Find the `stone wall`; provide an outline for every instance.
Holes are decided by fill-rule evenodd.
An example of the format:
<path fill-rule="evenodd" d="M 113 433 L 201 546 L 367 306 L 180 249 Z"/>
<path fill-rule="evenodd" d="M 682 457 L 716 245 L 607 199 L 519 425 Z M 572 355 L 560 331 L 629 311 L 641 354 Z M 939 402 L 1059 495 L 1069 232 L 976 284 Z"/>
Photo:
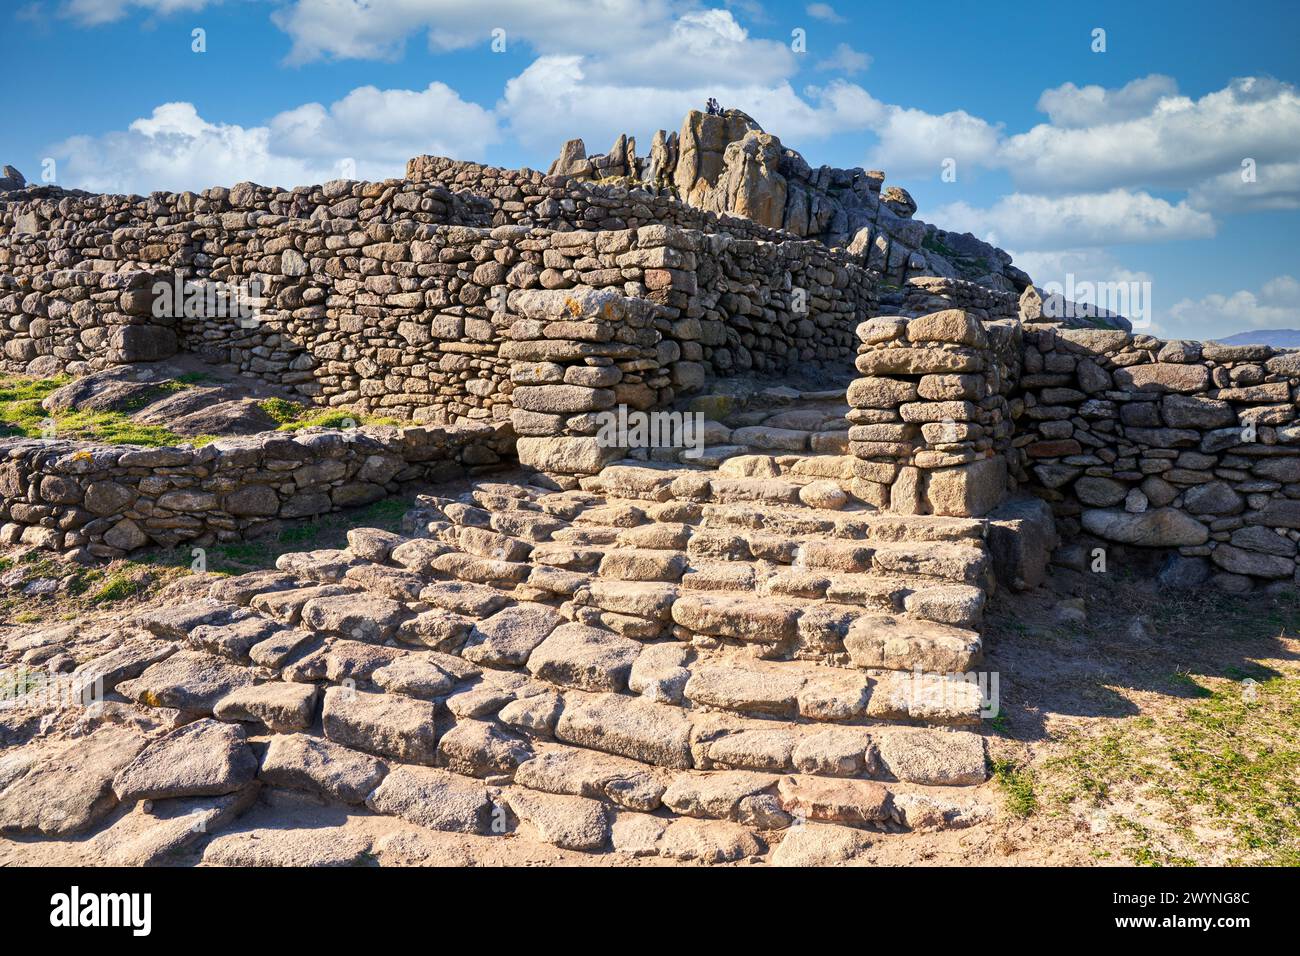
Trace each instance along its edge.
<path fill-rule="evenodd" d="M 201 448 L 108 446 L 52 440 L 0 439 L 0 544 L 21 543 L 97 557 L 117 557 L 144 546 L 173 547 L 185 541 L 200 546 L 246 539 L 274 530 L 280 520 L 310 517 L 376 501 L 411 483 L 444 481 L 493 469 L 510 451 L 511 439 L 505 427 L 468 425 L 445 428 L 365 428 L 341 431 L 313 429 L 294 434 L 271 432 L 245 438 L 227 438 Z"/>
<path fill-rule="evenodd" d="M 899 313 L 911 316 L 918 316 L 948 309 L 960 309 L 969 312 L 981 321 L 1017 318 L 1019 297 L 1013 293 L 992 289 L 971 281 L 935 276 L 917 276 L 907 280 L 900 290 L 882 293 L 882 305 L 897 305 Z"/>
<path fill-rule="evenodd" d="M 900 513 L 980 516 L 995 508 L 1007 491 L 1006 457 L 1013 438 L 1008 396 L 1014 387 L 1020 368 L 1021 328 L 1015 321 L 982 322 L 971 313 L 955 308 L 911 319 L 899 316 L 879 316 L 860 325 L 856 331 L 861 344 L 855 366 L 862 376 L 848 387 L 850 452 L 854 457 L 856 495 L 872 504 Z"/>
<path fill-rule="evenodd" d="M 1266 346 L 1231 346 L 1174 341 L 1110 331 L 1045 329 L 1025 332 L 1024 371 L 1013 405 L 1017 428 L 1011 472 L 1049 502 L 1069 526 L 1116 544 L 1177 548 L 1183 560 L 1171 564 L 1171 572 L 1192 583 L 1213 575 L 1218 586 L 1243 591 L 1255 581 L 1300 582 L 1296 561 L 1300 519 L 1300 352 L 1275 352 Z"/>
<path fill-rule="evenodd" d="M 154 361 L 174 355 L 178 348 L 178 322 L 153 316 L 151 287 L 162 273 L 144 270 L 105 273 L 70 270 L 39 272 L 23 287 L 0 292 L 0 369 L 40 376 L 54 375 L 70 367 L 98 370 L 111 365 L 142 361 Z"/>
<path fill-rule="evenodd" d="M 166 357 L 178 348 L 294 391 L 312 402 L 428 422 L 506 421 L 510 416 L 509 368 L 497 351 L 519 315 L 509 310 L 510 292 L 533 289 L 607 288 L 657 305 L 663 319 L 661 360 L 678 392 L 699 389 L 709 377 L 751 370 L 778 372 L 809 363 L 847 363 L 853 355 L 852 325 L 874 309 L 875 275 L 813 242 L 753 240 L 649 224 L 634 229 L 558 230 L 514 225 L 472 226 L 383 219 L 415 191 L 385 190 L 371 200 L 357 183 L 329 208 L 322 204 L 346 184 L 325 184 L 283 201 L 253 186 L 208 199 L 185 221 L 171 221 L 186 194 L 159 199 L 157 223 L 109 229 L 105 219 L 128 221 L 146 212 L 133 197 L 66 196 L 51 208 L 32 198 L 0 206 L 0 265 L 7 288 L 0 300 L 2 370 L 47 375 L 61 370 L 77 374 L 117 360 L 135 361 Z M 261 282 L 256 316 L 204 309 L 192 314 L 156 309 L 154 282 L 166 293 L 178 274 L 201 290 L 220 282 L 240 287 Z M 443 204 L 421 216 L 459 215 L 472 206 L 441 186 L 424 187 Z M 256 204 L 292 210 L 313 209 L 310 219 L 241 210 Z M 34 216 L 43 228 L 33 235 L 17 224 Z M 335 212 L 352 212 L 366 219 L 333 217 Z"/>

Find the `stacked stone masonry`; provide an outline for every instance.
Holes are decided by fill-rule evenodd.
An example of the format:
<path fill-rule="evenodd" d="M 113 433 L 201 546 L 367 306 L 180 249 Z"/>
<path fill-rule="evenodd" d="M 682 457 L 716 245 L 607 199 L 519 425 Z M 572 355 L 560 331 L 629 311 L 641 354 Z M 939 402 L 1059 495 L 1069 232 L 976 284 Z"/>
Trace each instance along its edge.
<path fill-rule="evenodd" d="M 129 446 L 100 446 L 52 440 L 8 440 L 0 445 L 0 544 L 23 544 L 103 558 L 119 557 L 138 548 L 237 541 L 267 533 L 284 520 L 313 517 L 336 510 L 375 502 L 412 483 L 443 482 L 496 467 L 512 452 L 508 428 L 483 425 L 436 427 L 372 427 L 339 431 L 314 429 L 294 434 L 271 432 L 244 438 L 226 438 L 203 447 L 144 448 Z"/>
<path fill-rule="evenodd" d="M 251 185 L 137 202 L 133 197 L 41 195 L 0 204 L 0 342 L 5 370 L 44 375 L 191 352 L 296 392 L 319 405 L 341 405 L 423 421 L 504 421 L 510 417 L 510 371 L 499 350 L 520 315 L 510 310 L 513 291 L 608 288 L 658 305 L 659 352 L 677 390 L 699 389 L 708 378 L 752 370 L 777 372 L 808 363 L 845 363 L 853 357 L 852 326 L 874 307 L 874 274 L 813 242 L 776 242 L 646 224 L 637 228 L 557 231 L 526 226 L 444 225 L 422 220 L 473 217 L 441 187 L 400 184 L 333 183 L 278 195 Z M 221 282 L 244 288 L 261 281 L 255 315 L 157 308 L 180 274 L 202 294 Z"/>
<path fill-rule="evenodd" d="M 622 451 L 596 442 L 596 415 L 611 408 L 661 409 L 727 375 L 858 364 L 848 418 L 853 474 L 844 490 L 871 505 L 904 513 L 984 514 L 1018 483 L 1051 500 L 1058 514 L 1110 542 L 1179 548 L 1232 588 L 1253 580 L 1283 581 L 1296 553 L 1296 373 L 1294 353 L 1157 341 L 1148 337 L 1017 322 L 1013 292 L 948 276 L 912 276 L 884 299 L 898 313 L 859 323 L 880 311 L 881 278 L 860 256 L 643 189 L 419 156 L 410 163 L 409 179 L 376 183 L 336 182 L 284 191 L 249 185 L 146 197 L 104 196 L 40 187 L 10 191 L 0 203 L 0 346 L 5 371 L 48 376 L 195 352 L 320 403 L 438 424 L 472 422 L 509 427 L 528 466 L 566 476 L 594 474 Z M 255 318 L 160 310 L 157 301 L 179 276 L 206 292 L 216 283 L 265 279 Z M 39 520 L 13 523 L 61 530 L 25 488 L 11 503 Z"/>
<path fill-rule="evenodd" d="M 1012 410 L 1018 424 L 1010 463 L 1013 475 L 1051 503 L 1059 516 L 1101 539 L 1123 545 L 1174 548 L 1186 559 L 1178 570 L 1184 584 L 1212 577 L 1217 585 L 1230 590 L 1248 589 L 1255 582 L 1276 582 L 1288 588 L 1300 582 L 1297 560 L 1300 514 L 1300 351 L 1277 352 L 1266 346 L 1167 341 L 1119 332 L 1046 328 L 1025 333 L 1024 370 Z"/>
<path fill-rule="evenodd" d="M 1019 376 L 1021 328 L 1014 320 L 983 322 L 970 312 L 948 309 L 911 319 L 899 316 L 879 316 L 857 327 L 861 345 L 856 364 L 861 377 L 848 386 L 850 451 L 854 458 L 854 493 L 871 504 L 903 514 L 984 515 L 1000 503 L 1007 489 L 1005 453 L 1013 438 L 1008 398 Z"/>

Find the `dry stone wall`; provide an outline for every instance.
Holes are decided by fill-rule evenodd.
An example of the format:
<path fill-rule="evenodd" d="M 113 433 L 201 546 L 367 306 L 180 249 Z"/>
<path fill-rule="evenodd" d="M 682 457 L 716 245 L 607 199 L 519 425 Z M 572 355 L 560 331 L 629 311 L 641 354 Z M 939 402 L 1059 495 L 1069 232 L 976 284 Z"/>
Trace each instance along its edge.
<path fill-rule="evenodd" d="M 0 544 L 20 543 L 110 559 L 145 546 L 173 547 L 185 541 L 198 545 L 243 540 L 274 529 L 280 520 L 310 517 L 379 500 L 411 483 L 437 482 L 486 471 L 501 463 L 511 450 L 507 428 L 465 424 L 446 428 L 369 428 L 345 430 L 314 429 L 294 434 L 274 432 L 243 438 L 226 438 L 200 448 L 107 446 L 62 441 L 13 439 L 0 441 Z"/>
<path fill-rule="evenodd" d="M 850 453 L 855 457 L 855 493 L 870 503 L 899 513 L 980 516 L 995 508 L 1007 491 L 1006 451 L 1013 437 L 1008 398 L 1020 371 L 1021 328 L 1013 321 L 982 322 L 974 314 L 958 309 L 948 309 L 912 319 L 900 316 L 880 316 L 861 324 L 856 332 L 861 343 L 856 365 L 861 376 L 848 387 Z"/>
<path fill-rule="evenodd" d="M 37 274 L 25 289 L 14 288 L 0 295 L 0 333 L 0 369 L 40 376 L 54 375 L 70 367 L 96 371 L 110 365 L 164 359 L 178 352 L 178 325 L 174 319 L 153 316 L 151 288 L 163 273 L 141 270 L 110 273 L 62 270 Z"/>
<path fill-rule="evenodd" d="M 6 371 L 77 374 L 116 361 L 146 361 L 185 350 L 294 391 L 317 404 L 352 407 L 422 422 L 504 421 L 510 418 L 509 366 L 498 350 L 519 315 L 508 309 L 511 291 L 606 288 L 653 303 L 663 316 L 661 360 L 678 392 L 699 389 L 709 377 L 753 370 L 778 372 L 809 363 L 847 363 L 853 355 L 852 325 L 874 307 L 874 275 L 812 242 L 774 242 L 700 233 L 659 224 L 620 229 L 556 231 L 519 225 L 480 226 L 433 224 L 410 219 L 332 218 L 333 211 L 359 199 L 353 194 L 325 208 L 310 191 L 291 211 L 312 207 L 311 218 L 288 218 L 270 213 L 196 211 L 187 221 L 171 222 L 176 196 L 160 204 L 159 224 L 106 228 L 102 197 L 66 197 L 52 210 L 31 199 L 4 207 L 0 254 L 9 290 L 0 299 L 0 338 Z M 230 310 L 158 308 L 158 295 L 170 293 L 178 274 L 201 293 L 218 283 L 257 290 L 255 315 Z M 235 188 L 240 210 L 255 202 L 284 206 L 263 190 Z M 130 197 L 120 197 L 113 222 L 144 213 Z M 43 231 L 31 234 L 16 226 L 39 206 Z M 389 211 L 404 192 L 394 192 L 385 203 L 354 212 Z M 96 244 L 81 233 L 98 223 L 105 244 Z M 470 203 L 443 202 L 439 214 L 470 209 Z M 427 187 L 437 196 L 454 195 L 441 187 Z M 204 203 L 232 205 L 230 196 Z"/>
<path fill-rule="evenodd" d="M 1212 576 L 1218 586 L 1242 591 L 1259 582 L 1298 583 L 1297 548 L 1300 534 L 1300 352 L 1275 352 L 1267 346 L 1233 346 L 1158 339 L 1119 332 L 1046 329 L 1025 332 L 1024 372 L 1013 404 L 1018 426 L 1011 463 L 1013 473 L 1051 503 L 1059 516 L 1101 540 L 1124 545 L 1176 548 L 1181 557 L 1166 568 L 1171 580 L 1195 584 Z"/>
<path fill-rule="evenodd" d="M 872 245 L 838 250 L 738 217 L 694 207 L 658 190 L 417 156 L 403 180 L 272 189 L 248 183 L 196 193 L 105 196 L 44 187 L 16 189 L 0 200 L 0 370 L 42 376 L 194 353 L 295 392 L 310 401 L 439 425 L 468 422 L 495 426 L 493 456 L 517 435 L 524 463 L 563 475 L 591 474 L 622 449 L 596 443 L 596 414 L 617 405 L 661 410 L 720 376 L 856 364 L 861 376 L 848 391 L 855 494 L 872 504 L 907 513 L 983 515 L 1019 483 L 1049 501 L 1059 517 L 1108 542 L 1179 549 L 1178 574 L 1241 590 L 1257 581 L 1294 582 L 1300 529 L 1300 357 L 1263 348 L 1168 342 L 1124 332 L 1020 324 L 1015 292 L 951 275 L 911 276 L 898 286 L 879 284 L 890 262 L 872 262 Z M 115 554 L 103 514 L 40 495 L 88 472 L 44 472 L 59 446 L 19 443 L 8 452 L 6 535 L 50 538 Z M 216 508 L 121 516 L 158 543 L 238 532 L 298 511 L 302 491 L 286 484 L 274 515 L 233 515 Z M 149 508 L 159 481 L 171 492 L 178 476 L 207 481 L 210 451 L 175 451 L 185 462 L 143 465 L 163 452 L 62 449 L 67 462 L 106 462 L 110 481 L 128 477 Z M 258 282 L 254 315 L 158 305 L 179 278 L 199 293 Z M 352 465 L 315 502 L 339 505 L 351 496 Z M 880 198 L 905 220 L 905 197 Z M 250 485 L 268 486 L 255 454 Z"/>

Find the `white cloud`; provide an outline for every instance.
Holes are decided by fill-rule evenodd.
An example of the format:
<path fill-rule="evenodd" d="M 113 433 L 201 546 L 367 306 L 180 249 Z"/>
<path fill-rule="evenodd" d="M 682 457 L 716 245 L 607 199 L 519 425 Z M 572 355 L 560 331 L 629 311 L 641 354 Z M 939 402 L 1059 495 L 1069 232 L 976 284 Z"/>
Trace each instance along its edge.
<path fill-rule="evenodd" d="M 624 52 L 662 36 L 671 18 L 669 0 L 545 0 L 474 0 L 368 0 L 364 4 L 347 0 L 298 0 L 273 12 L 271 20 L 293 40 L 289 60 L 298 63 L 330 58 L 392 59 L 400 55 L 408 35 L 424 32 L 431 51 L 447 51 L 479 45 L 488 51 L 494 29 L 504 30 L 507 46 L 523 43 L 542 53 Z"/>
<path fill-rule="evenodd" d="M 1094 247 L 1048 250 L 1007 250 L 1016 266 L 1030 275 L 1036 285 L 1041 286 L 1053 282 L 1065 285 L 1069 276 L 1073 276 L 1075 285 L 1081 282 L 1132 282 L 1151 281 L 1151 274 L 1126 268 L 1108 249 Z"/>
<path fill-rule="evenodd" d="M 1177 94 L 1177 84 L 1173 78 L 1158 74 L 1152 74 L 1147 77 L 1136 79 L 1120 88 L 1109 89 L 1096 85 L 1080 87 L 1071 82 L 1043 92 L 1038 101 L 1038 109 L 1048 114 L 1053 125 L 1062 128 L 1083 128 L 1134 119 L 1147 115 L 1160 100 Z"/>
<path fill-rule="evenodd" d="M 540 57 L 522 73 L 509 81 L 496 111 L 513 136 L 525 146 L 554 156 L 565 138 L 582 137 L 590 152 L 602 152 L 621 132 L 637 135 L 643 153 L 655 129 L 676 129 L 687 110 L 699 108 L 709 96 L 716 96 L 724 107 L 741 109 L 792 145 L 804 139 L 821 138 L 837 132 L 866 130 L 882 113 L 883 107 L 859 86 L 838 80 L 823 87 L 806 87 L 801 97 L 785 81 L 771 86 L 736 86 L 712 84 L 689 89 L 670 89 L 652 85 L 618 85 L 590 81 L 583 57 Z"/>
<path fill-rule="evenodd" d="M 182 12 L 195 12 L 222 0 L 65 0 L 57 9 L 58 14 L 83 26 L 96 26 L 115 21 L 136 10 L 164 15 Z"/>
<path fill-rule="evenodd" d="M 841 43 L 836 46 L 834 53 L 816 64 L 816 69 L 820 71 L 839 71 L 851 76 L 868 69 L 873 59 L 870 55 L 856 50 L 846 43 Z"/>
<path fill-rule="evenodd" d="M 270 121 L 272 148 L 286 155 L 335 158 L 361 151 L 368 160 L 400 161 L 422 152 L 463 158 L 481 158 L 485 147 L 498 138 L 495 119 L 487 109 L 460 99 L 459 94 L 441 82 L 433 82 L 423 92 L 402 89 L 380 90 L 373 86 L 356 88 L 327 109 L 318 103 L 310 103 L 278 115 Z"/>
<path fill-rule="evenodd" d="M 98 136 L 75 136 L 51 148 L 58 163 L 58 181 L 63 185 L 96 191 L 145 193 L 156 190 L 202 189 L 208 186 L 251 179 L 270 185 L 288 185 L 319 179 L 310 165 L 295 158 L 272 155 L 269 145 L 269 130 L 265 127 L 244 128 L 238 125 L 209 123 L 201 118 L 191 103 L 173 102 L 156 107 L 151 116 L 133 122 L 128 130 L 111 132 Z"/>
<path fill-rule="evenodd" d="M 59 164 L 59 183 L 96 191 L 145 193 L 157 190 L 198 190 L 214 185 L 250 180 L 267 185 L 291 186 L 325 181 L 347 173 L 346 160 L 353 161 L 356 178 L 379 179 L 401 175 L 406 158 L 427 151 L 466 158 L 476 155 L 497 135 L 493 116 L 481 107 L 460 100 L 448 87 L 436 82 L 423 91 L 387 90 L 362 86 L 328 107 L 313 102 L 279 114 L 264 125 L 250 127 L 208 121 L 188 102 L 165 103 L 125 129 L 96 136 L 75 136 L 51 148 Z"/>
<path fill-rule="evenodd" d="M 1198 184 L 1189 194 L 1189 203 L 1196 208 L 1223 213 L 1234 213 L 1270 209 L 1300 209 L 1300 161 L 1259 164 L 1255 165 L 1253 182 L 1243 179 L 1243 169 L 1227 172 Z"/>
<path fill-rule="evenodd" d="M 805 8 L 808 15 L 816 19 L 832 23 L 843 23 L 847 20 L 842 16 L 829 4 L 819 2 L 810 4 Z"/>
<path fill-rule="evenodd" d="M 987 209 L 977 209 L 961 201 L 936 210 L 932 220 L 949 230 L 968 231 L 996 245 L 1030 248 L 1057 249 L 1210 237 L 1215 234 L 1215 223 L 1208 214 L 1191 208 L 1184 202 L 1172 203 L 1145 193 L 1115 189 L 1102 193 L 1050 196 L 1015 193 L 1003 197 Z"/>
<path fill-rule="evenodd" d="M 1253 157 L 1258 163 L 1294 161 L 1300 136 L 1300 96 L 1293 85 L 1266 78 L 1247 78 L 1232 80 L 1226 87 L 1195 100 L 1180 96 L 1160 97 L 1145 116 L 1110 122 L 1110 114 L 1120 107 L 1103 104 L 1091 112 L 1103 120 L 1097 125 L 1074 128 L 1043 124 L 1009 139 L 1002 148 L 1002 158 L 1018 185 L 1031 191 L 1054 192 L 1159 186 L 1186 189 L 1210 177 L 1237 170 L 1243 157 Z M 1090 111 L 1059 91 L 1052 108 L 1072 121 L 1086 117 Z M 1128 98 L 1140 103 L 1142 97 L 1135 95 Z"/>
<path fill-rule="evenodd" d="M 1227 294 L 1210 294 L 1198 300 L 1185 299 L 1168 309 L 1171 327 L 1177 327 L 1180 335 L 1209 335 L 1221 337 L 1243 328 L 1300 328 L 1300 281 L 1288 274 L 1266 281 L 1257 291 L 1241 290 Z"/>
<path fill-rule="evenodd" d="M 963 168 L 986 167 L 995 164 L 1002 127 L 960 110 L 938 115 L 915 109 L 887 106 L 882 122 L 872 125 L 881 140 L 869 153 L 869 165 L 883 169 L 893 177 L 938 175 L 944 160 L 951 158 L 957 160 L 957 175 L 961 177 Z"/>
<path fill-rule="evenodd" d="M 587 59 L 584 72 L 591 81 L 610 85 L 635 85 L 638 81 L 664 89 L 694 89 L 705 83 L 735 86 L 737 77 L 743 77 L 746 85 L 757 86 L 779 83 L 797 70 L 795 55 L 786 43 L 752 38 L 734 18 L 730 11 L 711 9 L 687 13 L 676 20 L 654 39 L 617 52 L 617 56 L 600 56 Z"/>

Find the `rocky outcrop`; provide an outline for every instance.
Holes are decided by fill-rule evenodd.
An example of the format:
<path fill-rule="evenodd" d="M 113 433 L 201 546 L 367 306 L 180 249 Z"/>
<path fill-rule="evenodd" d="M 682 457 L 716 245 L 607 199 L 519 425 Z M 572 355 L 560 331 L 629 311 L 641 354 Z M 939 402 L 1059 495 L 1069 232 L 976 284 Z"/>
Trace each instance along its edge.
<path fill-rule="evenodd" d="M 26 181 L 24 176 L 14 167 L 10 165 L 4 165 L 0 172 L 0 192 L 13 191 L 26 188 Z"/>
<path fill-rule="evenodd" d="M 580 140 L 568 140 L 550 172 L 595 179 L 618 174 L 673 193 L 687 205 L 712 212 L 745 217 L 763 225 L 835 247 L 846 247 L 895 287 L 918 275 L 973 281 L 1000 292 L 1018 293 L 1030 284 L 1029 276 L 1013 266 L 1009 254 L 968 234 L 949 233 L 914 218 L 918 205 L 906 190 L 896 184 L 883 189 L 884 172 L 823 166 L 813 169 L 798 152 L 787 147 L 744 112 L 733 109 L 714 114 L 690 110 L 677 133 L 655 132 L 649 158 L 638 159 L 627 144 L 634 142 L 621 136 L 607 155 L 582 156 Z"/>
<path fill-rule="evenodd" d="M 1125 316 L 1094 306 L 1072 302 L 1059 293 L 1049 293 L 1031 284 L 1024 288 L 1019 301 L 1019 316 L 1024 323 L 1041 327 L 1053 325 L 1066 328 L 1109 329 L 1131 332 L 1133 325 Z"/>

